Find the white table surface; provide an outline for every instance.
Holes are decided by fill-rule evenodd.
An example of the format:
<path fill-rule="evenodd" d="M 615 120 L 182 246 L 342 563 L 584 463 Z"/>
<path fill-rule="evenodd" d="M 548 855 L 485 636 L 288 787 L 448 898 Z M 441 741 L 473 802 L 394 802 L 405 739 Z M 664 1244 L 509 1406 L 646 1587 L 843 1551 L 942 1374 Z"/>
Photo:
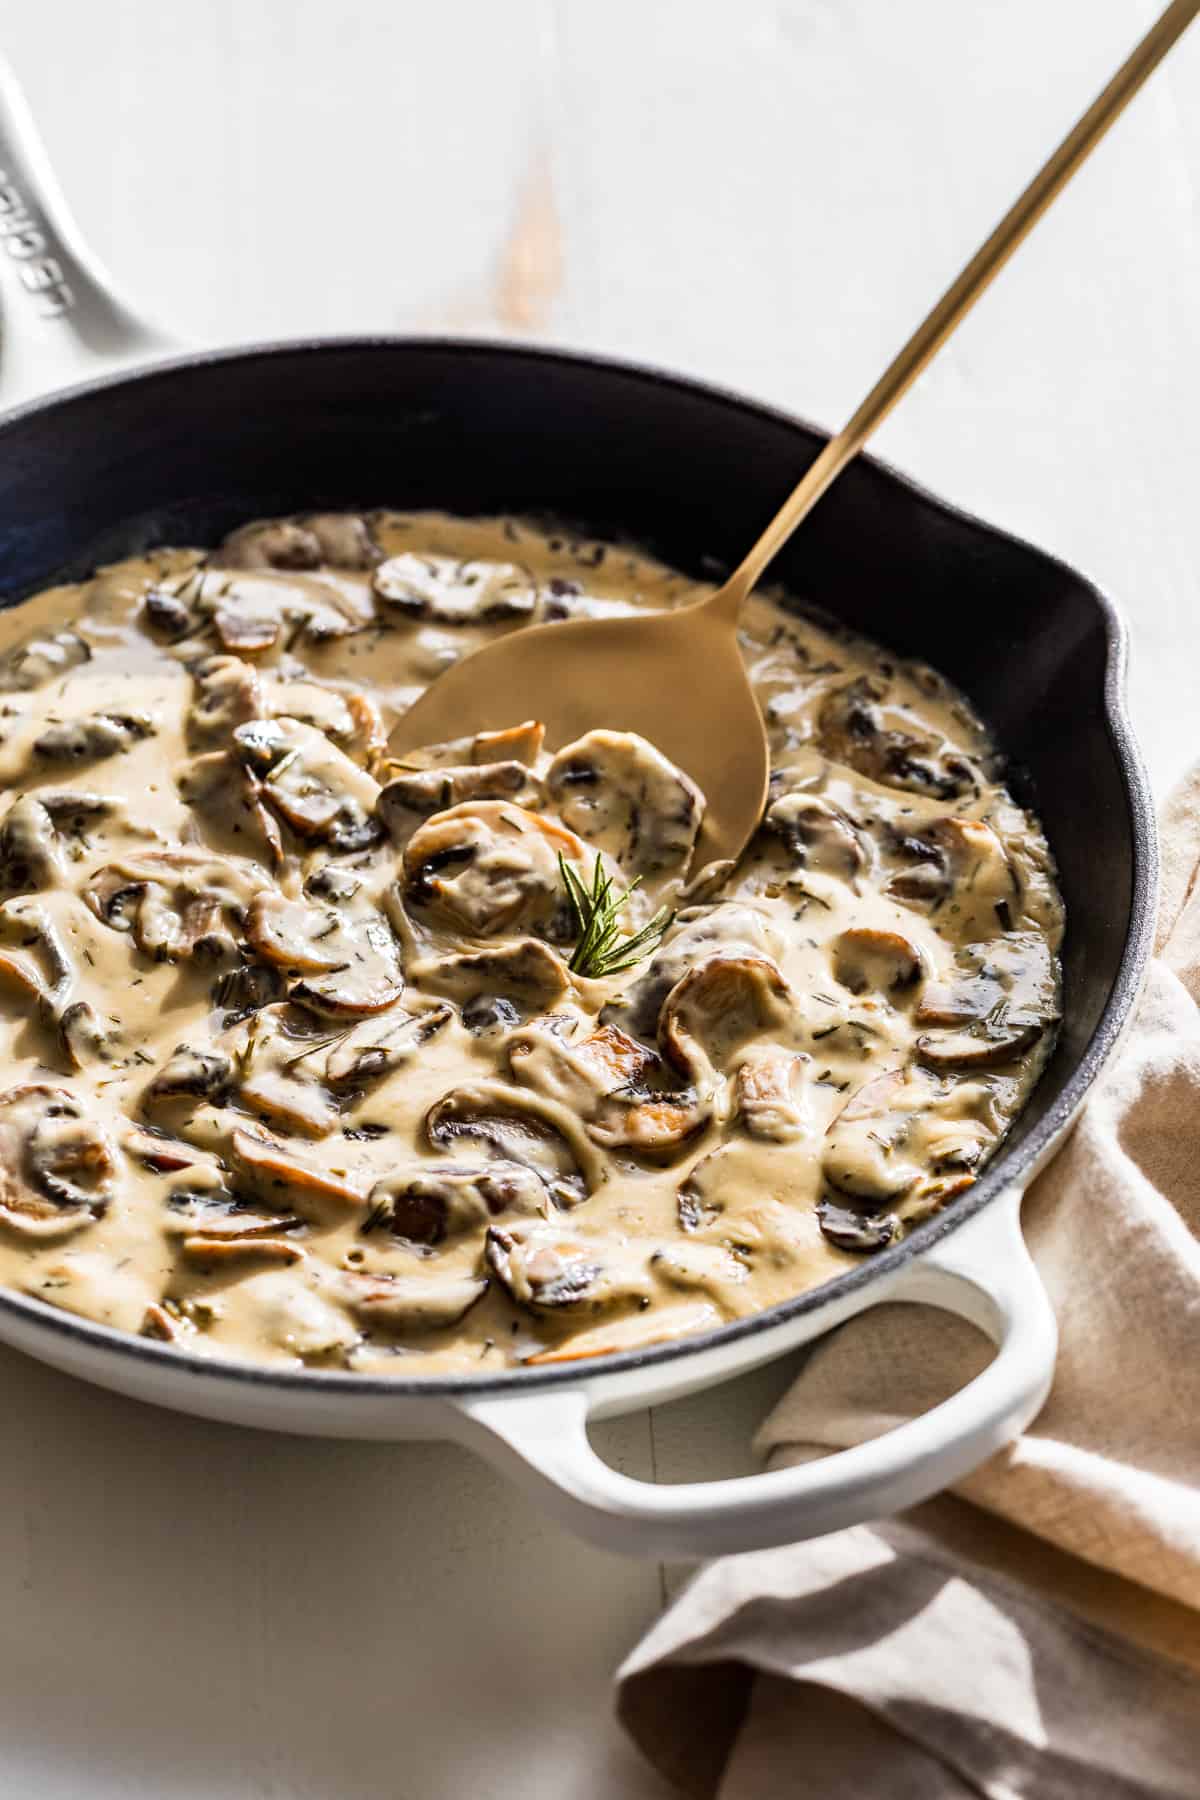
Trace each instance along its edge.
<path fill-rule="evenodd" d="M 361 0 L 346 8 L 311 0 L 2 0 L 4 42 L 86 234 L 141 305 L 188 342 L 374 328 L 522 334 L 680 367 L 835 424 L 1158 8 L 1151 0 L 906 0 L 525 0 Z M 84 1387 L 1 1351 L 0 1795 L 85 1800 L 646 1800 L 667 1794 L 611 1723 L 610 1674 L 679 1575 L 578 1546 L 479 1463 L 453 1448 L 338 1445 L 256 1435 L 173 1417 Z M 1192 755 L 1196 712 L 1200 334 L 1200 29 L 1196 29 L 880 437 L 879 452 L 938 491 L 1078 563 L 1123 603 L 1132 626 L 1134 715 L 1160 792 Z M 599 1447 L 632 1474 L 679 1480 L 748 1468 L 750 1431 L 788 1371 L 778 1370 L 598 1432 Z M 549 274 L 521 283 L 532 242 Z M 0 363 L 0 401 L 22 374 Z"/>

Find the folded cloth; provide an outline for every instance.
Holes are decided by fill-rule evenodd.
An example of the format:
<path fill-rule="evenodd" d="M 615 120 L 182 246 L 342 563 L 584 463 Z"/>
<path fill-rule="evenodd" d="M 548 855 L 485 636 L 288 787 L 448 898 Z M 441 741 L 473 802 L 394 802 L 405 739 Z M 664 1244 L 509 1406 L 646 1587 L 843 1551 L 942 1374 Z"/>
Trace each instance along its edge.
<path fill-rule="evenodd" d="M 620 1670 L 619 1714 L 647 1756 L 686 1793 L 725 1800 L 946 1800 L 985 1795 L 988 1800 L 1200 1800 L 1200 768 L 1174 794 L 1163 817 L 1163 883 L 1156 950 L 1132 1030 L 1066 1145 L 1030 1189 L 1022 1213 L 1027 1239 L 1059 1318 L 1060 1348 L 1053 1390 L 1039 1418 L 1019 1440 L 944 1496 L 895 1520 L 706 1566 Z M 891 1305 L 865 1314 L 822 1341 L 759 1435 L 772 1466 L 795 1462 L 878 1435 L 950 1394 L 987 1362 L 985 1342 L 960 1319 L 930 1309 Z"/>

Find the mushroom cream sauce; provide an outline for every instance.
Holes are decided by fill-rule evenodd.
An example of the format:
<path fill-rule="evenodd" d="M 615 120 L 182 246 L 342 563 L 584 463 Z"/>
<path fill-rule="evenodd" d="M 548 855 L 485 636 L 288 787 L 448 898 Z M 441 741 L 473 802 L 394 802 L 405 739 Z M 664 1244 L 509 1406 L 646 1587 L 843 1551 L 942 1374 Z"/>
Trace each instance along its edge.
<path fill-rule="evenodd" d="M 764 824 L 735 870 L 688 868 L 704 796 L 647 741 L 604 729 L 549 752 L 535 720 L 388 762 L 387 727 L 443 667 L 490 637 L 532 621 L 684 604 L 702 588 L 639 554 L 506 521 L 380 512 L 248 524 L 216 551 L 158 551 L 41 595 L 0 617 L 0 1281 L 53 1306 L 207 1356 L 407 1375 L 542 1363 L 651 1344 L 755 1312 L 852 1267 L 970 1186 L 1034 1084 L 1055 1034 L 1062 911 L 1045 838 L 999 782 L 988 738 L 961 697 L 935 674 L 760 597 L 745 609 L 743 651 L 770 730 L 774 771 Z M 570 973 L 578 933 L 558 857 L 590 885 L 598 855 L 617 892 L 641 878 L 618 919 L 631 934 L 666 906 L 676 918 L 646 958 L 606 980 Z"/>

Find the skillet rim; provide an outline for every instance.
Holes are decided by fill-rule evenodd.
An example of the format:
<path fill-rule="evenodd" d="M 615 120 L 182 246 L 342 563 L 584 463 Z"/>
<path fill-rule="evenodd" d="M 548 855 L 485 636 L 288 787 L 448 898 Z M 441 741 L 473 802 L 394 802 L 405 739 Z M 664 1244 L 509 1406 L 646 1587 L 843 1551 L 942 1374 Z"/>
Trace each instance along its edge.
<path fill-rule="evenodd" d="M 814 1312 L 885 1278 L 966 1224 L 1008 1188 L 1026 1185 L 1074 1118 L 1132 1015 L 1152 949 L 1158 882 L 1158 850 L 1152 792 L 1127 705 L 1128 629 L 1114 602 L 1095 582 L 1063 559 L 941 498 L 879 458 L 861 452 L 858 459 L 912 500 L 1064 572 L 1097 607 L 1106 632 L 1102 695 L 1105 724 L 1125 793 L 1131 831 L 1132 869 L 1128 922 L 1116 978 L 1096 1026 L 1057 1099 L 1013 1151 L 1000 1152 L 972 1191 L 860 1266 L 763 1311 L 710 1330 L 642 1349 L 550 1368 L 518 1369 L 487 1376 L 381 1376 L 329 1370 L 281 1369 L 234 1359 L 201 1357 L 64 1311 L 0 1286 L 0 1312 L 85 1346 L 204 1380 L 226 1378 L 234 1385 L 379 1398 L 455 1399 L 588 1384 L 673 1363 L 704 1351 L 716 1351 Z M 205 368 L 230 368 L 244 362 L 379 350 L 436 351 L 464 357 L 564 365 L 586 372 L 687 392 L 698 401 L 754 415 L 786 430 L 827 440 L 829 433 L 794 414 L 730 389 L 653 365 L 569 349 L 455 335 L 348 334 L 285 339 L 201 350 L 102 375 L 20 403 L 0 413 L 0 439 L 12 427 L 74 400 Z"/>

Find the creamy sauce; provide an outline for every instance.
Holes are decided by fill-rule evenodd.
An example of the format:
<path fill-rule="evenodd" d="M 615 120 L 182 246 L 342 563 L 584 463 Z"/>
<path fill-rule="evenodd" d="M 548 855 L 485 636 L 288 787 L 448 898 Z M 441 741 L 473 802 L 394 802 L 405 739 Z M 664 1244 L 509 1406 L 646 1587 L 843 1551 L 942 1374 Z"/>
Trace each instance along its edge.
<path fill-rule="evenodd" d="M 996 779 L 991 745 L 962 699 L 940 677 L 761 597 L 747 605 L 741 644 L 771 737 L 774 775 L 764 824 L 732 876 L 688 867 L 704 796 L 646 740 L 599 730 L 572 746 L 545 746 L 535 720 L 389 763 L 386 728 L 447 664 L 496 634 L 549 618 L 677 606 L 706 590 L 639 554 L 515 523 L 387 513 L 246 526 L 216 552 L 160 551 L 37 596 L 0 621 L 0 1282 L 49 1304 L 206 1355 L 409 1375 L 597 1355 L 697 1331 L 766 1307 L 848 1269 L 969 1187 L 1036 1081 L 1055 1034 L 1062 915 L 1050 854 L 1038 826 Z M 612 942 L 649 928 L 642 959 L 604 976 L 571 971 L 580 941 L 559 858 L 590 889 L 598 863 L 615 899 L 635 879 Z"/>

